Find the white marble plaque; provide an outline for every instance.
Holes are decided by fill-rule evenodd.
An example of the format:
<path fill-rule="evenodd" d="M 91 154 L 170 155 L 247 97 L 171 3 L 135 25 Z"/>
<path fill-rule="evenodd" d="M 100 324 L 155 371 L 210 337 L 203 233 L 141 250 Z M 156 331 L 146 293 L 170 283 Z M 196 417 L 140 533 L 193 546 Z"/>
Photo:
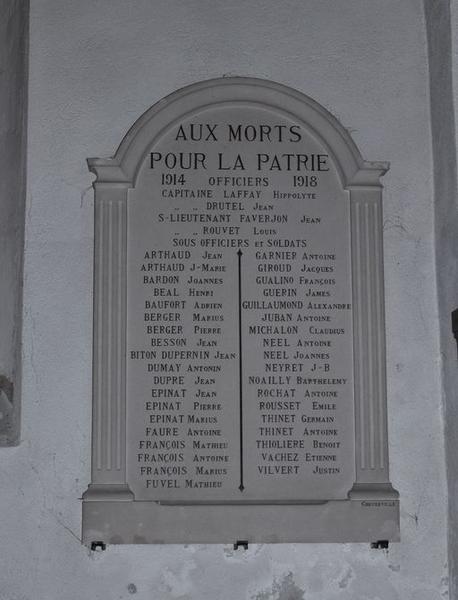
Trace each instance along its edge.
<path fill-rule="evenodd" d="M 389 484 L 387 455 L 380 176 L 387 169 L 383 163 L 364 163 L 347 133 L 323 108 L 301 94 L 269 82 L 233 78 L 197 84 L 176 93 L 144 115 L 125 138 L 114 159 L 89 161 L 96 175 L 96 252 L 93 481 L 85 497 L 85 541 L 96 534 L 100 502 L 107 503 L 105 533 L 116 543 L 136 541 L 226 541 L 227 537 L 265 541 L 273 534 L 262 531 L 263 512 L 277 510 L 296 519 L 296 506 L 307 506 L 308 518 L 319 522 L 335 506 L 347 506 L 354 529 L 342 522 L 340 532 L 323 524 L 321 540 L 397 539 L 398 497 Z M 169 525 L 170 511 L 193 520 L 201 504 L 216 517 L 210 531 L 200 532 L 192 525 Z M 276 529 L 273 541 L 313 541 L 310 526 L 289 524 Z M 135 503 L 151 507 L 154 524 L 140 522 Z M 255 505 L 259 509 L 250 536 L 246 530 L 247 514 Z M 221 517 L 229 506 L 233 508 L 227 523 Z M 120 534 L 121 513 L 128 523 Z"/>
<path fill-rule="evenodd" d="M 349 200 L 328 152 L 301 123 L 271 110 L 240 104 L 205 109 L 172 124 L 150 147 L 128 201 L 128 360 L 127 364 L 128 430 L 128 481 L 136 498 L 175 501 L 295 501 L 345 498 L 354 481 L 354 434 L 351 275 Z"/>

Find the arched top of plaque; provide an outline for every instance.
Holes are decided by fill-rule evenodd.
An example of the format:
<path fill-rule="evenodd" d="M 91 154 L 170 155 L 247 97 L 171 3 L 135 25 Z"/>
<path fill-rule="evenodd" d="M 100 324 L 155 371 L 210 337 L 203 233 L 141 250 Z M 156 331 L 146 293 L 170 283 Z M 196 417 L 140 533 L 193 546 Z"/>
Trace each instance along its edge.
<path fill-rule="evenodd" d="M 185 116 L 190 116 L 207 108 L 234 105 L 266 109 L 288 117 L 300 123 L 322 143 L 326 148 L 336 167 L 344 188 L 363 187 L 381 187 L 379 179 L 389 168 L 389 164 L 385 162 L 372 162 L 364 161 L 356 145 L 348 132 L 331 113 L 309 97 L 287 86 L 263 79 L 239 77 L 232 77 L 208 80 L 187 86 L 165 97 L 144 113 L 129 130 L 112 158 L 88 158 L 89 169 L 97 176 L 95 183 L 116 183 L 130 187 L 134 186 L 138 171 L 149 149 L 164 132 Z"/>

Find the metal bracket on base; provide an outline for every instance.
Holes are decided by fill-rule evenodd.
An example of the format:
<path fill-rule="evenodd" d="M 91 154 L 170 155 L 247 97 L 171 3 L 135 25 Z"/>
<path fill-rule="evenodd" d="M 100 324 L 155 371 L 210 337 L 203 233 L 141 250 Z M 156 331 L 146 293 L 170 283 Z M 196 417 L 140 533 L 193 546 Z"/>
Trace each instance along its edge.
<path fill-rule="evenodd" d="M 389 547 L 389 541 L 387 540 L 378 540 L 378 541 L 371 543 L 371 548 L 374 549 L 388 549 Z"/>
<path fill-rule="evenodd" d="M 92 541 L 90 547 L 92 552 L 93 551 L 105 551 L 106 549 L 106 544 L 102 541 Z"/>
<path fill-rule="evenodd" d="M 244 550 L 248 550 L 249 543 L 245 540 L 239 540 L 235 542 L 233 546 L 234 550 L 238 550 L 241 546 Z"/>

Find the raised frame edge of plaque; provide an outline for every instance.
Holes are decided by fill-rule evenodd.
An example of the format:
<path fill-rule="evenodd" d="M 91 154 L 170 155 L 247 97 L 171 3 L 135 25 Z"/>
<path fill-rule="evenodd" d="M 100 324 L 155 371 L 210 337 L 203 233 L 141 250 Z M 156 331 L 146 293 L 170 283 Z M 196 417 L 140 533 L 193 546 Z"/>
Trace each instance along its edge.
<path fill-rule="evenodd" d="M 349 133 L 331 113 L 306 95 L 281 84 L 257 78 L 231 77 L 199 82 L 177 90 L 148 109 L 128 131 L 112 158 L 88 158 L 88 169 L 97 176 L 93 183 L 95 194 L 94 307 L 93 423 L 92 430 L 92 480 L 83 496 L 83 543 L 92 543 L 89 532 L 94 530 L 91 516 L 96 503 L 99 509 L 113 507 L 115 514 L 113 528 L 121 514 L 135 498 L 126 481 L 125 386 L 126 284 L 127 206 L 128 189 L 134 186 L 139 167 L 158 130 L 168 125 L 175 113 L 184 115 L 208 105 L 224 101 L 254 102 L 262 87 L 262 104 L 293 115 L 306 124 L 328 150 L 338 170 L 343 187 L 350 194 L 353 316 L 354 323 L 356 480 L 348 495 L 349 503 L 392 501 L 395 508 L 394 525 L 373 533 L 373 539 L 399 540 L 399 495 L 389 482 L 388 455 L 385 346 L 382 217 L 382 186 L 379 179 L 389 170 L 389 163 L 364 161 Z M 321 540 L 303 537 L 303 541 L 369 541 L 356 534 Z M 273 541 L 299 541 L 291 531 L 286 540 L 279 534 Z M 198 541 L 199 535 L 193 534 L 189 542 Z M 132 541 L 113 541 L 110 543 L 136 543 Z M 178 541 L 158 539 L 151 542 Z M 333 500 L 326 505 L 337 505 Z M 132 506 L 146 503 L 134 502 Z"/>

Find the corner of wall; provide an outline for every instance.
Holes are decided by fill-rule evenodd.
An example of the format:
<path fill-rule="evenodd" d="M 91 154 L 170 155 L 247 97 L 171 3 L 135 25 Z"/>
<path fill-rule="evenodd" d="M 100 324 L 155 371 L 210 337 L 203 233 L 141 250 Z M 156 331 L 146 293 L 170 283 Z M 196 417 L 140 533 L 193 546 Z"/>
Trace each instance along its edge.
<path fill-rule="evenodd" d="M 0 222 L 0 306 L 0 446 L 12 446 L 19 444 L 20 434 L 22 303 L 22 298 L 26 181 L 27 84 L 28 80 L 28 30 L 29 0 L 0 0 L 0 69 L 1 75 L 0 98 L 0 208 L 2 215 Z"/>
<path fill-rule="evenodd" d="M 451 312 L 458 307 L 458 222 L 456 144 L 453 74 L 456 60 L 453 50 L 453 25 L 449 0 L 424 0 L 424 8 L 428 48 L 432 152 L 434 169 L 434 195 L 436 275 L 440 339 L 440 357 L 433 357 L 441 363 L 444 436 L 448 493 L 448 547 L 450 600 L 458 599 L 458 442 L 455 430 L 458 419 L 458 408 L 456 401 L 456 392 L 458 388 L 458 362 L 457 350 L 452 331 Z"/>

